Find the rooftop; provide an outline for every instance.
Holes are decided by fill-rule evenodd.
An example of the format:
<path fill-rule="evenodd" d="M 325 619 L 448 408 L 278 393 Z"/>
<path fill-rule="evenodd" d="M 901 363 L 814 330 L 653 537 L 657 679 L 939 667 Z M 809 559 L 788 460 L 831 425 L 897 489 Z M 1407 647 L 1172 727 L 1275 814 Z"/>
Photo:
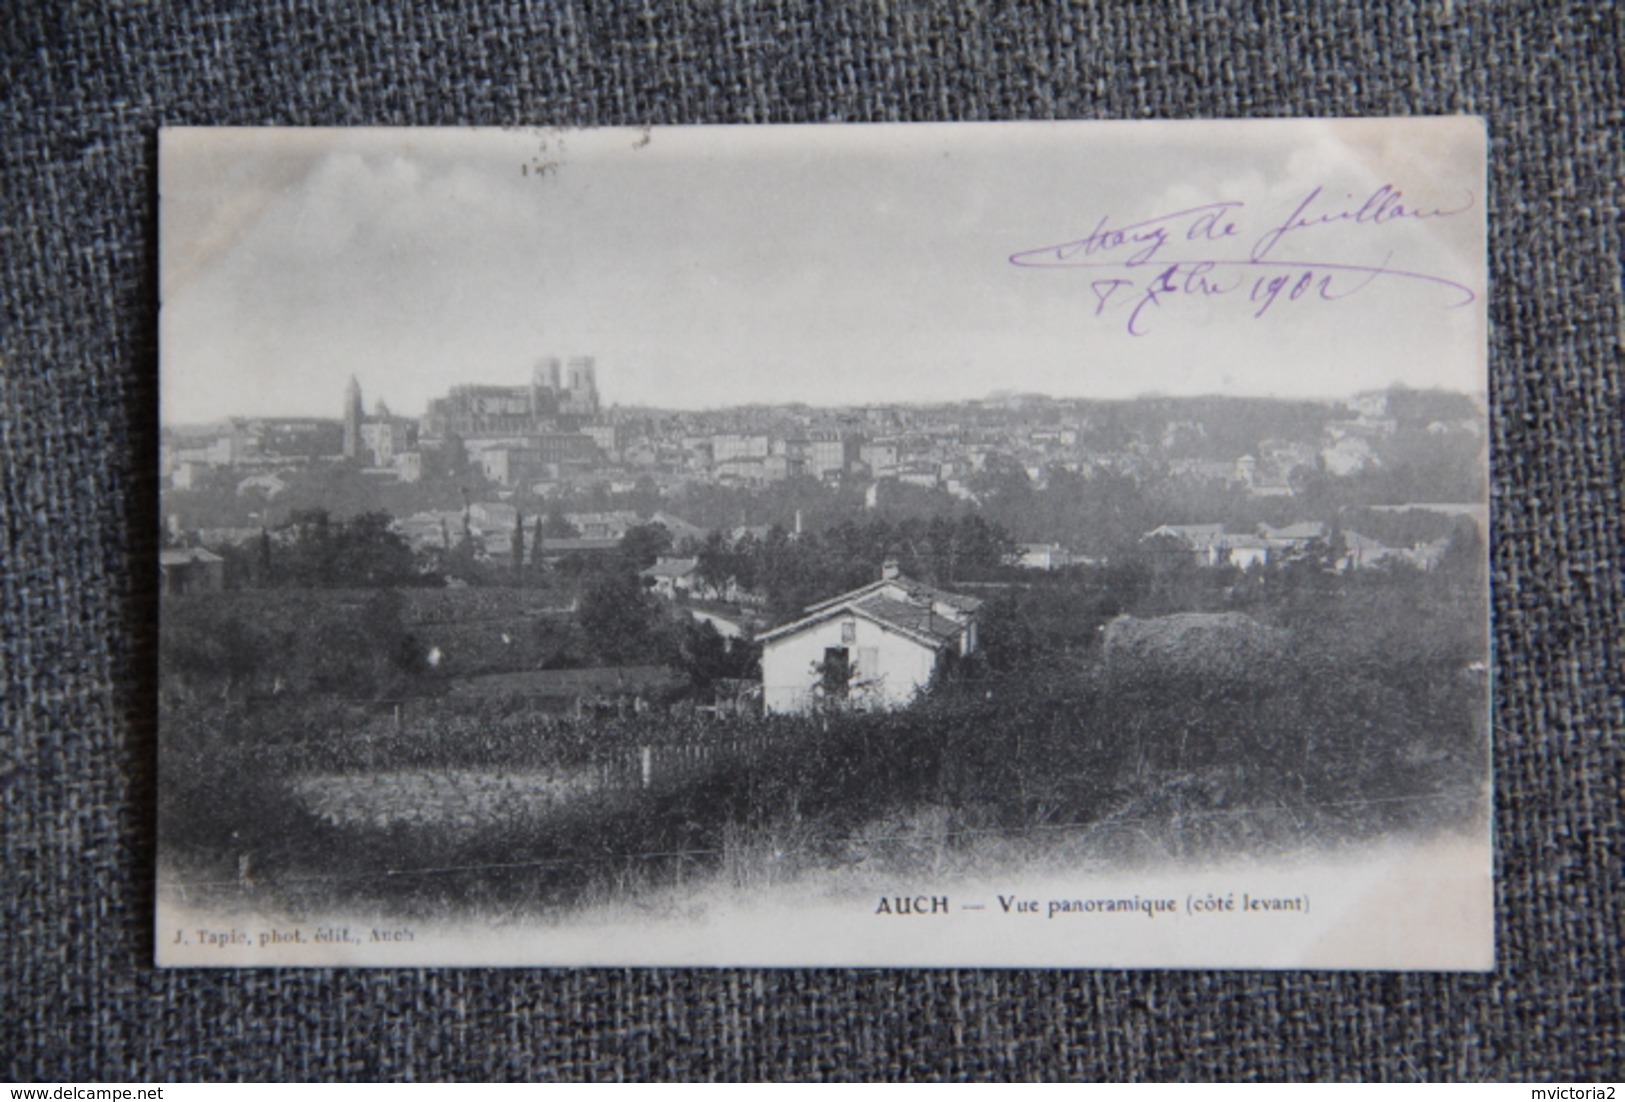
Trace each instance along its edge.
<path fill-rule="evenodd" d="M 805 616 L 757 637 L 764 642 L 789 635 L 802 628 L 844 614 L 856 615 L 898 632 L 934 649 L 947 645 L 964 633 L 968 621 L 983 602 L 979 599 L 951 593 L 899 575 L 881 579 L 853 591 L 807 607 Z M 951 609 L 951 614 L 942 613 L 941 608 Z"/>
<path fill-rule="evenodd" d="M 698 558 L 666 558 L 662 557 L 652 566 L 640 572 L 642 576 L 660 578 L 660 577 L 673 578 L 683 577 L 697 569 L 698 565 Z"/>
<path fill-rule="evenodd" d="M 183 565 L 196 562 L 201 563 L 220 563 L 225 561 L 221 556 L 202 548 L 169 548 L 160 550 L 159 557 L 161 566 Z"/>
<path fill-rule="evenodd" d="M 939 603 L 966 613 L 975 612 L 984 603 L 979 599 L 945 591 L 899 574 L 890 578 L 883 578 L 850 592 L 807 606 L 805 612 L 812 613 L 894 587 L 910 602 Z"/>
<path fill-rule="evenodd" d="M 939 644 L 953 640 L 965 629 L 962 623 L 934 613 L 929 605 L 923 606 L 894 600 L 877 594 L 854 603 L 852 609 L 882 625 L 896 628 L 906 633 L 928 638 Z"/>

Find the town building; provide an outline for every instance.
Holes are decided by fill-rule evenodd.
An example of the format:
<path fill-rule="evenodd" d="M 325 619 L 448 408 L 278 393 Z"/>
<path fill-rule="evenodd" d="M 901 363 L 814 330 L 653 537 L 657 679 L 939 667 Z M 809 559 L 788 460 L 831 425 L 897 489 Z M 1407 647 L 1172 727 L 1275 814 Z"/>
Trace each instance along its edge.
<path fill-rule="evenodd" d="M 877 442 L 862 444 L 859 451 L 859 460 L 869 467 L 872 475 L 877 478 L 885 477 L 895 473 L 901 461 L 900 450 L 897 444 L 892 442 Z"/>
<path fill-rule="evenodd" d="M 1074 560 L 1070 552 L 1058 543 L 1027 543 L 1019 545 L 1012 564 L 1024 569 L 1050 571 L 1059 570 L 1071 565 Z"/>
<path fill-rule="evenodd" d="M 766 482 L 766 459 L 761 457 L 735 457 L 716 462 L 713 469 L 714 480 L 721 485 L 733 485 L 756 486 Z"/>
<path fill-rule="evenodd" d="M 710 533 L 710 530 L 689 522 L 682 518 L 663 511 L 657 511 L 649 519 L 649 523 L 664 526 L 671 536 L 674 547 L 681 547 L 685 542 L 702 543 Z"/>
<path fill-rule="evenodd" d="M 543 464 L 554 467 L 573 464 L 590 465 L 598 456 L 598 447 L 592 436 L 582 433 L 548 432 L 538 434 L 534 438 L 537 451 Z"/>
<path fill-rule="evenodd" d="M 342 424 L 329 419 L 299 418 L 249 421 L 248 428 L 257 438 L 259 451 L 262 456 L 303 459 L 342 454 Z"/>
<path fill-rule="evenodd" d="M 485 535 L 510 533 L 520 520 L 519 510 L 514 506 L 505 502 L 479 502 L 468 506 L 467 513 L 469 524 L 478 534 Z"/>
<path fill-rule="evenodd" d="M 804 617 L 761 635 L 764 710 L 771 715 L 806 712 L 823 705 L 882 710 L 906 706 L 952 663 L 976 650 L 979 600 L 939 590 L 901 575 L 894 560 L 888 560 L 878 581 L 806 608 Z"/>
<path fill-rule="evenodd" d="M 1226 537 L 1225 526 L 1221 523 L 1212 524 L 1162 525 L 1144 534 L 1139 541 L 1159 549 L 1164 548 L 1176 553 L 1186 553 L 1192 556 L 1198 565 L 1215 565 L 1224 561 L 1223 545 Z"/>
<path fill-rule="evenodd" d="M 171 464 L 168 472 L 172 488 L 179 490 L 194 490 L 203 485 L 212 467 L 208 462 L 194 460 L 181 460 Z"/>
<path fill-rule="evenodd" d="M 713 464 L 721 465 L 734 460 L 747 459 L 761 460 L 767 457 L 771 450 L 771 438 L 766 434 L 752 434 L 731 433 L 727 434 L 714 434 L 710 439 Z"/>
<path fill-rule="evenodd" d="M 843 430 L 818 430 L 809 434 L 805 447 L 806 472 L 815 478 L 822 479 L 846 475 L 859 460 L 863 436 Z"/>
<path fill-rule="evenodd" d="M 168 596 L 187 593 L 220 591 L 224 588 L 225 574 L 225 559 L 203 548 L 167 548 L 160 550 L 160 592 Z"/>
<path fill-rule="evenodd" d="M 361 458 L 369 460 L 371 466 L 381 468 L 396 466 L 397 458 L 416 447 L 417 425 L 411 421 L 390 416 L 386 410 L 380 409 L 374 417 L 361 424 L 360 435 L 362 443 Z"/>
<path fill-rule="evenodd" d="M 578 355 L 567 360 L 563 366 L 562 379 L 557 358 L 548 358 L 541 362 L 547 369 L 549 387 L 561 415 L 581 417 L 595 417 L 599 412 L 599 396 L 596 384 L 594 357 Z"/>
<path fill-rule="evenodd" d="M 486 478 L 502 486 L 514 486 L 542 478 L 547 471 L 539 449 L 519 443 L 493 443 L 487 446 L 471 446 L 472 458 Z"/>
<path fill-rule="evenodd" d="M 582 426 L 580 432 L 591 439 L 595 446 L 606 456 L 618 462 L 628 441 L 628 431 L 625 425 L 617 423 L 596 423 Z"/>
<path fill-rule="evenodd" d="M 455 385 L 446 396 L 431 400 L 421 424 L 424 435 L 435 438 L 453 434 L 466 439 L 527 435 L 560 430 L 562 419 L 570 419 L 572 426 L 581 419 L 596 417 L 600 409 L 593 358 L 577 356 L 562 364 L 557 357 L 549 357 L 537 362 L 529 385 L 508 386 L 479 384 Z"/>
<path fill-rule="evenodd" d="M 353 374 L 345 388 L 342 421 L 342 454 L 344 458 L 359 461 L 373 469 L 398 469 L 398 458 L 417 448 L 418 438 L 418 425 L 413 419 L 394 417 L 383 402 L 379 400 L 371 417 L 364 413 L 361 387 Z M 316 438 L 314 433 L 294 430 L 284 434 L 291 442 Z M 256 440 L 263 440 L 264 431 L 256 425 Z"/>
<path fill-rule="evenodd" d="M 1266 566 L 1279 548 L 1276 544 L 1265 538 L 1243 534 L 1228 535 L 1214 550 L 1214 565 L 1231 565 L 1243 570 L 1256 566 Z"/>
<path fill-rule="evenodd" d="M 762 476 L 765 482 L 779 482 L 803 476 L 806 472 L 805 461 L 800 457 L 787 454 L 774 454 L 762 459 Z"/>
<path fill-rule="evenodd" d="M 393 465 L 401 482 L 412 483 L 422 482 L 424 475 L 423 455 L 421 451 L 412 450 L 396 454 L 394 458 Z"/>
<path fill-rule="evenodd" d="M 1320 522 L 1299 522 L 1279 527 L 1263 524 L 1259 525 L 1259 535 L 1269 542 L 1271 546 L 1281 550 L 1301 550 L 1307 547 L 1310 543 L 1327 539 L 1329 532 L 1327 525 Z"/>
<path fill-rule="evenodd" d="M 606 512 L 567 514 L 565 519 L 578 533 L 581 538 L 619 540 L 631 529 L 638 526 L 641 522 L 637 514 L 630 510 L 615 510 Z"/>
<path fill-rule="evenodd" d="M 641 577 L 651 580 L 654 591 L 664 597 L 672 599 L 691 594 L 699 587 L 699 559 L 690 557 L 674 557 L 660 556 L 654 565 L 640 572 Z"/>
<path fill-rule="evenodd" d="M 438 510 L 420 512 L 394 521 L 391 527 L 398 534 L 415 550 L 453 548 L 464 531 L 464 516 L 461 510 Z"/>

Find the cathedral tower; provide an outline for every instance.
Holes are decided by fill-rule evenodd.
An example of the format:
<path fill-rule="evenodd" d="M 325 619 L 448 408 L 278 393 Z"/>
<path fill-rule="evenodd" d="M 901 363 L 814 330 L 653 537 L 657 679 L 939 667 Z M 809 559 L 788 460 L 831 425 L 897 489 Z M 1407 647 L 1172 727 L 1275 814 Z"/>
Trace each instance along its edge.
<path fill-rule="evenodd" d="M 567 381 L 567 395 L 564 407 L 571 413 L 587 416 L 595 416 L 599 410 L 599 400 L 596 386 L 594 358 L 589 356 L 572 357 L 566 365 Z"/>
<path fill-rule="evenodd" d="M 537 361 L 533 369 L 531 389 L 531 413 L 533 417 L 551 417 L 559 413 L 561 382 L 561 365 L 558 357 L 545 357 Z"/>

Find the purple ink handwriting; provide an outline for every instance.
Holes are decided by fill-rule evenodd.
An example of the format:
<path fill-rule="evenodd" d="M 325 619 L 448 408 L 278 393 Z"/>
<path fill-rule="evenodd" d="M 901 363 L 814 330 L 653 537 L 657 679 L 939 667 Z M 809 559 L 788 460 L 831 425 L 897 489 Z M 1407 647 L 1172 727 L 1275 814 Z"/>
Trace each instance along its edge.
<path fill-rule="evenodd" d="M 1412 205 L 1395 185 L 1385 184 L 1358 202 L 1351 194 L 1345 204 L 1327 201 L 1323 187 L 1314 187 L 1285 219 L 1254 236 L 1246 227 L 1245 201 L 1223 200 L 1117 226 L 1102 216 L 1085 238 L 1018 252 L 1008 258 L 1016 267 L 1082 269 L 1096 273 L 1089 283 L 1094 314 L 1125 313 L 1129 335 L 1146 336 L 1152 316 L 1161 308 L 1184 298 L 1220 298 L 1242 304 L 1254 319 L 1262 319 L 1286 303 L 1333 303 L 1352 297 L 1382 279 L 1400 280 L 1447 291 L 1446 308 L 1462 307 L 1476 301 L 1477 293 L 1465 284 L 1404 264 L 1395 264 L 1392 250 L 1375 262 L 1331 255 L 1322 260 L 1279 260 L 1270 254 L 1289 235 L 1307 242 L 1318 236 L 1310 232 L 1325 227 L 1360 228 L 1456 216 L 1474 206 L 1471 198 L 1447 207 Z M 1350 239 L 1341 235 L 1336 244 L 1348 245 Z"/>

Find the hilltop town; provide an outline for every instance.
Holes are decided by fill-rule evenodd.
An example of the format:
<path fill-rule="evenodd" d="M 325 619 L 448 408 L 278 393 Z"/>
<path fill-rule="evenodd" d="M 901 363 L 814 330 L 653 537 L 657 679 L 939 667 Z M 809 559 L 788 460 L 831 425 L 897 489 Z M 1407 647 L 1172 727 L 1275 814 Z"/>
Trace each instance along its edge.
<path fill-rule="evenodd" d="M 788 404 L 687 412 L 604 404 L 594 362 L 544 358 L 525 385 L 455 385 L 414 418 L 372 404 L 354 379 L 335 398 L 338 418 L 248 418 L 164 430 L 160 695 L 172 864 L 230 898 L 315 882 L 333 886 L 313 904 L 439 914 L 463 887 L 521 909 L 631 896 L 698 875 L 751 879 L 870 866 L 912 875 L 926 852 L 969 869 L 1018 853 L 1044 859 L 1051 822 L 1102 829 L 1099 854 L 1146 856 L 1112 832 L 1113 821 L 1157 823 L 1145 844 L 1170 854 L 1205 847 L 1291 852 L 1312 840 L 1467 821 L 1479 813 L 1486 690 L 1483 410 L 1466 395 L 1397 389 L 1322 402 L 1220 397 L 1100 401 L 1011 394 L 951 403 L 830 408 Z M 376 868 L 509 868 L 517 852 L 542 858 L 499 875 L 377 878 Z M 627 880 L 614 855 L 663 855 Z M 863 842 L 869 836 L 920 840 L 895 852 Z"/>
<path fill-rule="evenodd" d="M 339 418 L 235 418 L 213 425 L 164 427 L 161 456 L 167 543 L 219 551 L 285 528 L 298 512 L 320 509 L 337 516 L 381 512 L 416 552 L 444 551 L 470 537 L 479 560 L 505 567 L 522 526 L 520 554 L 593 552 L 653 519 L 667 528 L 675 550 L 718 531 L 731 535 L 828 526 L 852 517 L 980 514 L 1000 523 L 1019 544 L 1017 562 L 1039 570 L 1103 561 L 1154 538 L 1182 545 L 1201 562 L 1245 566 L 1339 530 L 1351 568 L 1400 557 L 1426 569 L 1450 525 L 1436 519 L 1468 515 L 1483 529 L 1483 411 L 1466 395 L 1394 389 L 1323 402 L 1236 398 L 1147 398 L 1113 402 L 1006 393 L 957 403 L 820 408 L 797 404 L 680 412 L 601 403 L 594 359 L 544 357 L 523 385 L 455 384 L 418 416 L 399 415 L 379 398 L 369 411 L 354 377 L 335 400 Z M 1437 522 L 1393 523 L 1421 505 Z"/>

